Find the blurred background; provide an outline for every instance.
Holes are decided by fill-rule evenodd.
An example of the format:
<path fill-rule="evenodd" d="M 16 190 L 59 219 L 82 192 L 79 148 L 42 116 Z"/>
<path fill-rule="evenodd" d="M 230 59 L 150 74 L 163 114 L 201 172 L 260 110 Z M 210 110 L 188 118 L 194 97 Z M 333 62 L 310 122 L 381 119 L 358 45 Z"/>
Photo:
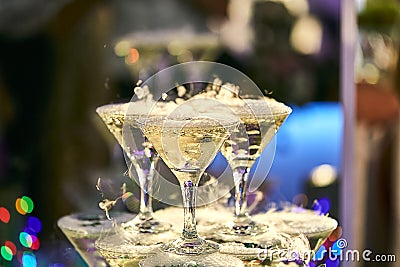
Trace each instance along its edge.
<path fill-rule="evenodd" d="M 98 209 L 98 203 L 102 198 L 95 185 L 99 177 L 109 181 L 110 193 L 117 192 L 123 182 L 130 183 L 123 174 L 127 169 L 121 150 L 95 112 L 96 107 L 105 104 L 129 100 L 138 79 L 144 80 L 158 71 L 175 64 L 195 60 L 215 61 L 229 65 L 245 73 L 268 95 L 291 106 L 293 112 L 277 134 L 277 148 L 273 165 L 262 188 L 264 198 L 257 210 L 267 210 L 269 203 L 287 202 L 313 209 L 317 199 L 329 202 L 326 213 L 339 220 L 339 186 L 341 170 L 344 117 L 340 97 L 341 0 L 255 0 L 251 1 L 233 0 L 149 0 L 145 1 L 131 0 L 48 0 L 0 1 L 0 247 L 8 240 L 21 247 L 18 239 L 29 218 L 40 222 L 35 223 L 40 246 L 31 249 L 40 264 L 51 266 L 85 266 L 55 224 L 59 218 L 70 213 Z M 363 224 L 360 230 L 359 243 L 382 253 L 394 253 L 395 238 L 398 178 L 397 135 L 398 97 L 398 23 L 399 6 L 396 0 L 354 1 L 358 15 L 358 33 L 355 64 L 356 102 L 357 119 L 355 145 L 355 174 L 360 192 L 359 217 Z"/>

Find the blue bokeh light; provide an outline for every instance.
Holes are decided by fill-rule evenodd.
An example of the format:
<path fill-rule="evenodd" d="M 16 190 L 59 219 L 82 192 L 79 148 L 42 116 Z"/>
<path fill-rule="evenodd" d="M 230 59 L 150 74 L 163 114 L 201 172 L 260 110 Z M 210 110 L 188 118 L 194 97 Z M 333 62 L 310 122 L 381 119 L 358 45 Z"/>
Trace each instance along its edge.
<path fill-rule="evenodd" d="M 27 219 L 27 228 L 33 232 L 34 233 L 38 233 L 40 232 L 42 228 L 42 224 L 40 220 L 38 218 L 31 216 Z"/>
<path fill-rule="evenodd" d="M 22 261 L 23 267 L 36 267 L 37 265 L 37 261 L 35 255 L 33 253 L 25 252 L 24 253 L 22 257 Z"/>

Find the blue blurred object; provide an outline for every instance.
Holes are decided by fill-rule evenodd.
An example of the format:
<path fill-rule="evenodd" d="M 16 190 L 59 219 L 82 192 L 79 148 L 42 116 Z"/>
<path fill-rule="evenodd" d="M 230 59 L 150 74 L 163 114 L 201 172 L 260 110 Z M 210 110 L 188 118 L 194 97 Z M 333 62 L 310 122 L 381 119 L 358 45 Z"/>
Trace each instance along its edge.
<path fill-rule="evenodd" d="M 279 184 L 279 190 L 282 200 L 290 200 L 296 195 L 304 192 L 306 183 L 310 176 L 311 170 L 322 164 L 329 164 L 336 168 L 337 172 L 340 172 L 341 156 L 341 149 L 343 125 L 343 118 L 342 109 L 340 103 L 334 102 L 312 102 L 302 107 L 292 106 L 293 112 L 279 130 L 276 136 L 277 141 L 275 157 L 270 171 L 267 178 Z M 258 160 L 262 163 L 264 159 L 264 152 Z"/>
<path fill-rule="evenodd" d="M 321 215 L 325 215 L 329 214 L 330 209 L 331 205 L 331 201 L 327 198 L 321 198 L 319 199 L 315 199 L 313 203 L 312 208 L 316 214 Z"/>

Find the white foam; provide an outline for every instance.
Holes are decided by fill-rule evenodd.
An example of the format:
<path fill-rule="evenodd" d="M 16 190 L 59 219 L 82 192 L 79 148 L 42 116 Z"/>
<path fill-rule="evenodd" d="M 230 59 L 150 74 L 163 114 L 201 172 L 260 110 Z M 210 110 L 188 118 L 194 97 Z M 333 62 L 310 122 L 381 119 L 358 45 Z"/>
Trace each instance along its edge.
<path fill-rule="evenodd" d="M 284 104 L 275 100 L 275 99 L 264 96 L 257 96 L 253 97 L 247 96 L 241 96 L 239 87 L 235 85 L 230 83 L 226 83 L 222 84 L 222 81 L 218 78 L 216 78 L 211 85 L 207 87 L 205 91 L 192 97 L 194 99 L 214 99 L 223 104 L 227 106 L 231 107 L 235 114 L 254 113 L 257 115 L 282 114 L 287 114 L 291 112 L 290 108 Z"/>

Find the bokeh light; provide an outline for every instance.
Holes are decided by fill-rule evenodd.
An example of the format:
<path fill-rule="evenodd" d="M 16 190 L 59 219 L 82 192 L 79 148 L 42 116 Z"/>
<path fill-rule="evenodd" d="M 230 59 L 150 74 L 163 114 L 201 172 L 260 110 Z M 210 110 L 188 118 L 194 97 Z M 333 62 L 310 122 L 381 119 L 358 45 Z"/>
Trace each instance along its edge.
<path fill-rule="evenodd" d="M 29 248 L 33 250 L 38 250 L 40 247 L 40 242 L 37 236 L 33 235 L 33 234 L 31 235 L 25 232 L 21 232 L 19 238 L 21 245 L 27 248 Z"/>
<path fill-rule="evenodd" d="M 314 213 L 318 214 L 318 215 L 322 213 L 322 208 L 318 201 L 319 200 L 314 200 L 312 208 L 313 208 L 314 212 Z"/>
<path fill-rule="evenodd" d="M 39 233 L 41 231 L 42 227 L 41 221 L 38 218 L 31 216 L 27 219 L 27 228 L 33 233 Z"/>
<path fill-rule="evenodd" d="M 337 177 L 337 172 L 334 166 L 327 164 L 323 164 L 314 168 L 311 172 L 311 183 L 316 187 L 325 187 L 330 185 L 336 181 Z"/>
<path fill-rule="evenodd" d="M 365 76 L 364 77 L 367 83 L 372 84 L 376 84 L 379 80 L 380 76 L 380 72 L 378 68 L 374 65 L 370 63 L 366 63 L 363 69 L 363 71 Z"/>
<path fill-rule="evenodd" d="M 129 50 L 131 45 L 128 41 L 121 41 L 117 43 L 114 48 L 114 51 L 117 56 L 123 57 L 128 55 L 129 54 Z"/>
<path fill-rule="evenodd" d="M 131 48 L 129 51 L 128 55 L 127 55 L 125 60 L 127 64 L 132 64 L 138 61 L 139 59 L 139 51 L 135 48 Z"/>
<path fill-rule="evenodd" d="M 32 239 L 32 243 L 30 247 L 33 250 L 38 250 L 40 247 L 40 242 L 38 238 L 39 237 L 37 237 L 34 235 L 30 235 L 31 239 Z"/>
<path fill-rule="evenodd" d="M 17 250 L 16 246 L 13 242 L 9 241 L 6 241 L 4 245 L 5 246 L 9 248 L 12 252 L 13 255 L 16 255 Z"/>
<path fill-rule="evenodd" d="M 19 240 L 22 246 L 27 247 L 25 248 L 29 248 L 31 247 L 33 242 L 32 237 L 32 236 L 25 232 L 21 232 L 19 236 Z"/>
<path fill-rule="evenodd" d="M 293 197 L 292 202 L 294 205 L 302 207 L 306 207 L 308 203 L 308 197 L 304 194 L 297 194 L 297 195 Z"/>
<path fill-rule="evenodd" d="M 27 206 L 27 210 L 26 211 L 25 209 L 26 213 L 31 213 L 33 211 L 34 205 L 32 200 L 30 200 L 32 199 L 26 196 L 23 196 L 21 199 L 26 202 Z"/>
<path fill-rule="evenodd" d="M 178 63 L 179 62 L 183 62 L 192 61 L 193 59 L 193 55 L 191 51 L 186 49 L 181 53 L 181 54 L 177 56 Z"/>
<path fill-rule="evenodd" d="M 37 266 L 37 262 L 36 257 L 32 252 L 28 252 L 26 250 L 23 254 L 22 259 L 22 263 L 24 267 L 33 267 Z"/>
<path fill-rule="evenodd" d="M 21 198 L 18 198 L 16 201 L 15 207 L 18 213 L 22 214 L 20 215 L 25 215 L 26 213 L 22 207 Z"/>
<path fill-rule="evenodd" d="M 4 223 L 8 223 L 10 219 L 10 215 L 9 211 L 5 208 L 4 207 L 0 207 L 0 221 L 2 221 Z"/>
<path fill-rule="evenodd" d="M 184 50 L 181 43 L 180 44 L 179 40 L 174 40 L 170 42 L 167 48 L 170 55 L 174 56 L 178 56 L 181 55 Z"/>
<path fill-rule="evenodd" d="M 306 55 L 315 54 L 319 52 L 321 47 L 322 39 L 322 26 L 319 20 L 312 16 L 303 16 L 298 19 L 293 27 L 290 38 L 290 42 L 293 48 L 299 52 Z"/>
<path fill-rule="evenodd" d="M 13 254 L 11 249 L 10 248 L 6 246 L 2 246 L 0 250 L 1 254 L 2 257 L 7 261 L 11 261 L 13 257 Z"/>
<path fill-rule="evenodd" d="M 329 199 L 325 198 L 321 198 L 317 200 L 314 200 L 313 207 L 313 209 L 315 213 L 320 215 L 324 215 L 328 213 L 330 209 L 330 203 Z"/>
<path fill-rule="evenodd" d="M 34 206 L 33 202 L 30 197 L 24 196 L 22 197 L 17 199 L 16 202 L 15 206 L 18 213 L 19 213 L 22 215 L 24 215 L 33 211 Z"/>
<path fill-rule="evenodd" d="M 321 213 L 323 214 L 327 214 L 329 212 L 330 208 L 330 200 L 326 198 L 321 198 L 319 199 L 318 200 L 318 201 L 321 207 Z"/>
<path fill-rule="evenodd" d="M 332 233 L 329 237 L 330 238 L 328 238 L 330 242 L 334 242 L 339 239 L 342 235 L 342 227 L 340 226 L 338 226 Z"/>

